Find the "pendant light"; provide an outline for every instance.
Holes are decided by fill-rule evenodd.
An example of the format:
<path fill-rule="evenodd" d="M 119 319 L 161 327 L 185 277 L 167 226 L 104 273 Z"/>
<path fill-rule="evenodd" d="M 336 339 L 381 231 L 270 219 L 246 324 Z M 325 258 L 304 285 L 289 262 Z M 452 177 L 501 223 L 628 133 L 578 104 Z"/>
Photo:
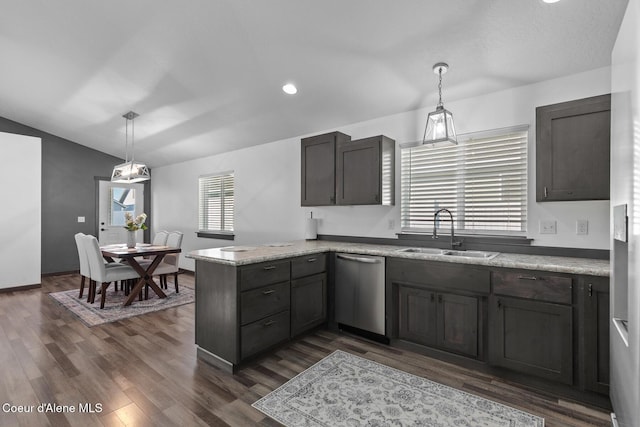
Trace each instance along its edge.
<path fill-rule="evenodd" d="M 446 63 L 440 62 L 433 65 L 433 72 L 439 76 L 439 83 L 438 87 L 439 93 L 439 101 L 435 111 L 429 113 L 427 119 L 422 144 L 429 144 L 434 147 L 444 145 L 457 144 L 457 140 L 452 113 L 444 108 L 442 101 L 442 75 L 446 73 L 449 67 Z"/>
<path fill-rule="evenodd" d="M 122 116 L 126 119 L 125 136 L 125 163 L 120 164 L 115 166 L 112 173 L 111 182 L 124 183 L 135 183 L 145 181 L 150 179 L 150 174 L 149 170 L 145 164 L 134 161 L 134 119 L 140 115 L 132 111 L 130 111 Z M 131 141 L 131 160 L 129 160 L 128 139 L 128 133 L 129 121 L 131 121 L 132 134 Z"/>

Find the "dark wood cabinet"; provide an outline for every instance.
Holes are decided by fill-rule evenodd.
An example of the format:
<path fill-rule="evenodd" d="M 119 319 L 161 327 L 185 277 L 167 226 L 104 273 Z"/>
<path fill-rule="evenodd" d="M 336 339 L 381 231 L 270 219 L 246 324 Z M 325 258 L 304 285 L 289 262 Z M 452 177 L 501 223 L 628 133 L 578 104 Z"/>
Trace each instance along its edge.
<path fill-rule="evenodd" d="M 441 293 L 437 297 L 437 345 L 446 350 L 458 353 L 475 358 L 478 356 L 478 298 L 474 297 L 451 294 Z"/>
<path fill-rule="evenodd" d="M 327 275 L 323 273 L 291 281 L 291 335 L 295 336 L 325 322 L 326 321 L 327 281 Z"/>
<path fill-rule="evenodd" d="M 337 161 L 338 205 L 393 205 L 395 201 L 394 191 L 395 141 L 387 137 L 381 135 L 373 137 L 356 140 L 346 143 L 339 143 L 337 151 Z"/>
<path fill-rule="evenodd" d="M 301 206 L 313 206 L 336 205 L 336 151 L 339 144 L 350 141 L 351 137 L 339 132 L 333 132 L 325 134 L 301 139 Z"/>
<path fill-rule="evenodd" d="M 439 348 L 475 358 L 478 354 L 478 298 L 438 292 L 431 290 L 399 285 L 399 331 L 398 338 L 427 346 Z"/>
<path fill-rule="evenodd" d="M 291 337 L 296 336 L 321 324 L 327 320 L 327 254 L 323 253 L 296 257 L 291 260 Z"/>
<path fill-rule="evenodd" d="M 387 316 L 390 321 L 387 328 L 392 339 L 397 339 L 432 348 L 473 358 L 482 358 L 482 339 L 483 310 L 490 287 L 490 274 L 488 270 L 477 266 L 396 258 L 388 258 L 386 267 L 387 281 Z"/>
<path fill-rule="evenodd" d="M 610 146 L 610 102 L 611 98 L 609 94 L 540 107 L 536 108 L 536 201 L 604 200 L 609 199 Z"/>
<path fill-rule="evenodd" d="M 580 348 L 581 352 L 581 363 L 584 380 L 584 389 L 604 394 L 609 394 L 609 379 L 610 357 L 609 351 L 610 319 L 610 310 L 609 303 L 610 299 L 609 282 L 608 278 L 602 277 L 585 276 L 580 279 L 582 300 L 581 305 L 582 307 L 580 321 L 582 328 Z"/>
<path fill-rule="evenodd" d="M 488 317 L 489 321 L 489 362 L 494 365 L 531 375 L 561 382 L 567 384 L 573 384 L 573 333 L 572 278 L 527 272 L 503 271 L 494 271 L 492 275 L 492 294 L 489 299 Z"/>

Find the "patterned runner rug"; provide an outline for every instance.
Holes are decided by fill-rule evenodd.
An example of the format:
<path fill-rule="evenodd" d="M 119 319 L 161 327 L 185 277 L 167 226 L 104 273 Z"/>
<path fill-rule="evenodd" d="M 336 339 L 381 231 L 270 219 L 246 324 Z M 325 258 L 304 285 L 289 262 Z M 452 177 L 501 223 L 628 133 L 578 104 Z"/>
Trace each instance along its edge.
<path fill-rule="evenodd" d="M 123 304 L 126 298 L 122 290 L 115 292 L 113 284 L 108 288 L 104 310 L 100 308 L 100 295 L 97 295 L 93 304 L 87 303 L 86 298 L 87 292 L 86 288 L 83 298 L 78 298 L 79 289 L 58 292 L 48 294 L 56 301 L 79 317 L 89 327 L 111 322 L 123 319 L 194 302 L 194 290 L 184 286 L 180 286 L 180 291 L 177 295 L 169 282 L 169 289 L 164 291 L 168 298 L 159 299 L 153 290 L 149 289 L 149 299 L 141 301 L 136 298 L 130 306 L 124 307 Z"/>
<path fill-rule="evenodd" d="M 338 350 L 251 405 L 286 426 L 391 426 L 478 427 L 544 427 L 544 419 L 502 404 L 495 402 Z"/>

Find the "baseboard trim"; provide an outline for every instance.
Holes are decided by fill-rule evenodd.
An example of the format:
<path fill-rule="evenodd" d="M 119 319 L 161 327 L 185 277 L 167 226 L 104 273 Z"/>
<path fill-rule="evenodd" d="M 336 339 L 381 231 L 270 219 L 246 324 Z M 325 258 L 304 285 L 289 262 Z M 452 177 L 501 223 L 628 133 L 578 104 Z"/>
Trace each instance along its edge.
<path fill-rule="evenodd" d="M 12 287 L 4 288 L 0 288 L 0 293 L 16 292 L 20 291 L 24 291 L 32 289 L 41 288 L 41 283 L 36 284 L 26 285 Z"/>

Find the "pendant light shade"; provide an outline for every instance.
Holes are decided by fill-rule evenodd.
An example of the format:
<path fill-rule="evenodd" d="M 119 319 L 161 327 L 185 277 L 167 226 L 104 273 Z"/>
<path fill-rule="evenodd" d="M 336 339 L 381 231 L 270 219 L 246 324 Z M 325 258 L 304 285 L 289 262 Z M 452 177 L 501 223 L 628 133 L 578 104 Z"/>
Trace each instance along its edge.
<path fill-rule="evenodd" d="M 125 163 L 115 165 L 112 173 L 111 182 L 124 183 L 133 183 L 142 182 L 150 179 L 150 172 L 145 164 L 134 160 L 134 119 L 140 115 L 132 111 L 131 111 L 122 116 L 126 119 L 125 154 Z M 132 130 L 131 147 L 131 160 L 129 160 L 128 137 L 128 129 L 129 121 L 131 121 Z"/>
<path fill-rule="evenodd" d="M 432 146 L 437 146 L 457 144 L 457 139 L 453 120 L 453 116 L 451 112 L 445 109 L 442 103 L 442 76 L 448 69 L 447 63 L 438 63 L 433 66 L 433 72 L 439 76 L 439 101 L 435 111 L 429 113 L 427 119 L 422 144 L 428 144 Z"/>

